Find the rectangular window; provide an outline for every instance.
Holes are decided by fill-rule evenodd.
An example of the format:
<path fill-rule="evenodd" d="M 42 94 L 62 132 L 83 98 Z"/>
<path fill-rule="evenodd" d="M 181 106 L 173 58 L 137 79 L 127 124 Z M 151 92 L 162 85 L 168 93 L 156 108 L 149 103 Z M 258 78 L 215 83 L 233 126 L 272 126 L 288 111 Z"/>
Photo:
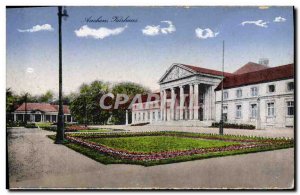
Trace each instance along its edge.
<path fill-rule="evenodd" d="M 257 116 L 257 104 L 251 104 L 251 108 L 250 106 L 251 110 L 250 111 L 251 113 L 251 118 L 256 118 Z"/>
<path fill-rule="evenodd" d="M 258 87 L 252 87 L 251 90 L 251 96 L 257 96 L 258 94 Z"/>
<path fill-rule="evenodd" d="M 237 105 L 236 108 L 236 118 L 241 118 L 242 114 L 242 106 L 241 105 Z"/>
<path fill-rule="evenodd" d="M 150 120 L 150 111 L 148 111 L 148 120 Z"/>
<path fill-rule="evenodd" d="M 158 119 L 160 119 L 161 118 L 160 111 L 158 111 Z"/>
<path fill-rule="evenodd" d="M 289 91 L 294 91 L 294 82 L 289 82 L 287 85 L 288 92 Z"/>
<path fill-rule="evenodd" d="M 239 88 L 236 92 L 236 97 L 238 98 L 242 97 L 242 90 L 240 89 Z"/>
<path fill-rule="evenodd" d="M 228 99 L 228 92 L 226 91 L 224 92 L 223 93 L 223 97 L 225 100 Z"/>
<path fill-rule="evenodd" d="M 294 114 L 294 101 L 287 101 L 287 115 L 289 116 L 293 116 Z"/>
<path fill-rule="evenodd" d="M 275 92 L 275 85 L 268 85 L 268 92 L 270 93 Z"/>
<path fill-rule="evenodd" d="M 270 102 L 268 103 L 267 104 L 267 116 L 271 117 L 275 116 L 275 111 L 274 102 Z"/>
<path fill-rule="evenodd" d="M 155 112 L 153 112 L 153 118 L 155 121 Z"/>
<path fill-rule="evenodd" d="M 228 108 L 227 106 L 223 106 L 223 121 L 226 122 L 227 122 L 227 118 Z"/>
<path fill-rule="evenodd" d="M 145 120 L 145 113 L 143 113 L 143 115 L 141 116 L 143 116 L 142 120 Z"/>

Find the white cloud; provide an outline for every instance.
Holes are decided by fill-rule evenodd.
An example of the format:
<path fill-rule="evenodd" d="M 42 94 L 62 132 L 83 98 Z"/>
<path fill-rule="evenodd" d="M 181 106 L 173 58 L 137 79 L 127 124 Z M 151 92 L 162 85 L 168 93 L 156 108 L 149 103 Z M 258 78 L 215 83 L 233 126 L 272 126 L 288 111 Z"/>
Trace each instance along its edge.
<path fill-rule="evenodd" d="M 76 36 L 81 37 L 91 37 L 95 39 L 103 39 L 109 36 L 117 35 L 122 33 L 127 27 L 127 25 L 123 27 L 119 27 L 114 29 L 110 29 L 105 27 L 101 27 L 97 29 L 95 29 L 91 28 L 86 25 L 83 26 L 79 29 L 74 31 L 76 35 Z"/>
<path fill-rule="evenodd" d="M 168 25 L 168 27 L 160 27 L 160 25 L 154 26 L 156 25 L 147 25 L 143 30 L 142 28 L 142 33 L 145 35 L 150 36 L 154 36 L 162 34 L 168 34 L 172 33 L 176 31 L 176 29 L 175 25 L 173 25 L 172 21 L 161 21 L 161 23 L 167 23 Z"/>
<path fill-rule="evenodd" d="M 34 69 L 30 67 L 29 66 L 26 70 L 26 72 L 30 74 L 34 72 Z"/>
<path fill-rule="evenodd" d="M 285 22 L 286 20 L 286 19 L 280 16 L 276 17 L 275 18 L 273 21 L 274 22 Z"/>
<path fill-rule="evenodd" d="M 31 32 L 46 31 L 52 31 L 54 30 L 50 24 L 44 24 L 42 25 L 36 25 L 29 29 L 23 29 L 25 30 L 19 29 L 17 30 L 20 32 Z"/>
<path fill-rule="evenodd" d="M 267 24 L 268 22 L 262 20 L 259 20 L 255 21 L 245 21 L 240 24 L 243 26 L 247 24 L 253 24 L 257 26 L 267 28 L 268 27 Z"/>
<path fill-rule="evenodd" d="M 209 28 L 204 29 L 198 28 L 195 29 L 196 36 L 200 39 L 214 38 L 215 37 L 220 33 L 218 32 L 214 32 Z"/>

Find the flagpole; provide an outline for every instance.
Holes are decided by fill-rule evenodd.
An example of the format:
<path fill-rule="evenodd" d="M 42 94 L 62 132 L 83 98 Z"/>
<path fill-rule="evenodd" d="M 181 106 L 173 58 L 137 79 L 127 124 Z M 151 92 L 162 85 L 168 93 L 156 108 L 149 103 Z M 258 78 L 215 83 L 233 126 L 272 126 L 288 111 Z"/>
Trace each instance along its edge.
<path fill-rule="evenodd" d="M 224 73 L 224 56 L 225 44 L 223 39 L 222 55 L 222 74 L 221 89 L 221 118 L 219 128 L 219 134 L 222 135 L 223 135 L 223 128 L 224 124 L 222 123 L 224 123 L 223 118 L 223 89 L 224 85 L 223 87 Z"/>

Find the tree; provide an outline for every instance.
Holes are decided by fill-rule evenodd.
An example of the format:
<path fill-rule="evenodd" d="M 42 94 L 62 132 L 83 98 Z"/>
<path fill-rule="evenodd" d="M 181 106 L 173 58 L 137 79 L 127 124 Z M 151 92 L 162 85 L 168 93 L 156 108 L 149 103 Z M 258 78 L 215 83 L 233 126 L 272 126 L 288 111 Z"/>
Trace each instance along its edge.
<path fill-rule="evenodd" d="M 52 102 L 52 101 L 54 97 L 54 93 L 50 90 L 49 89 L 46 93 L 41 95 L 38 99 L 39 102 L 46 103 Z"/>
<path fill-rule="evenodd" d="M 128 95 L 130 100 L 137 94 L 145 94 L 150 93 L 150 90 L 142 85 L 131 82 L 122 82 L 114 85 L 112 89 L 112 92 L 115 96 L 115 98 L 117 94 L 124 94 Z M 124 106 L 123 109 L 116 109 L 112 111 L 112 114 L 111 123 L 118 125 L 121 124 L 125 124 L 126 122 L 126 109 Z M 131 110 L 128 110 L 128 116 L 129 124 L 132 119 L 131 118 Z"/>
<path fill-rule="evenodd" d="M 71 102 L 70 107 L 72 114 L 79 123 L 86 123 L 86 121 L 89 125 L 90 123 L 97 124 L 105 124 L 110 116 L 110 114 L 108 110 L 104 110 L 101 108 L 99 103 L 102 96 L 103 95 L 109 92 L 109 83 L 108 83 L 101 81 L 96 80 L 90 84 L 82 84 L 79 90 L 79 94 L 75 97 L 73 101 Z"/>

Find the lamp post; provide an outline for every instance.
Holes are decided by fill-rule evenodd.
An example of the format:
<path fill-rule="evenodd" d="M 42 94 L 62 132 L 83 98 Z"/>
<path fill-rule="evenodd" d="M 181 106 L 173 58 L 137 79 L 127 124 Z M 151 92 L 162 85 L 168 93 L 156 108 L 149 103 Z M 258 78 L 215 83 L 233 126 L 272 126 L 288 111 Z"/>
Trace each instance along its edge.
<path fill-rule="evenodd" d="M 222 74 L 221 89 L 221 116 L 219 128 L 219 134 L 222 135 L 223 135 L 223 124 L 224 126 L 223 117 L 223 89 L 224 73 L 224 40 L 223 40 L 222 57 Z"/>
<path fill-rule="evenodd" d="M 63 111 L 62 92 L 62 33 L 61 31 L 62 17 L 67 18 L 68 16 L 66 9 L 64 8 L 63 12 L 62 10 L 62 6 L 58 6 L 58 20 L 59 46 L 59 110 L 58 114 L 57 131 L 55 144 L 62 144 L 64 141 L 64 115 Z"/>

